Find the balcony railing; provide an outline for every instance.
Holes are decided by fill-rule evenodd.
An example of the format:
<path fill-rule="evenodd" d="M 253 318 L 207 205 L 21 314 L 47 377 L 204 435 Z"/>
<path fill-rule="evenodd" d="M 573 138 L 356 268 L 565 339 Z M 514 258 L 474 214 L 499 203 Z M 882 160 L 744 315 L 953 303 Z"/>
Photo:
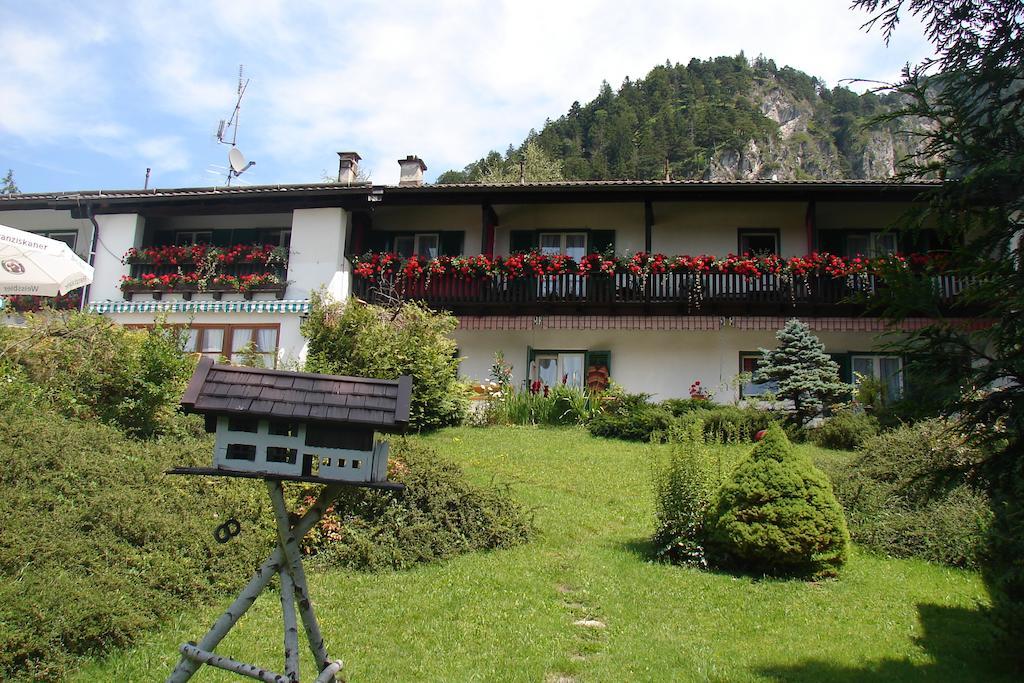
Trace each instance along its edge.
<path fill-rule="evenodd" d="M 797 278 L 768 274 L 753 277 L 739 274 L 711 273 L 669 273 L 642 275 L 620 273 L 611 275 L 562 274 L 537 277 L 510 277 L 498 275 L 487 278 L 468 278 L 447 274 L 412 281 L 354 278 L 353 294 L 373 303 L 394 298 L 423 301 L 432 307 L 462 314 L 544 314 L 548 313 L 677 314 L 789 313 L 798 315 L 849 314 L 863 311 L 866 298 L 885 286 L 880 277 L 871 274 L 837 278 L 818 275 Z M 948 305 L 961 291 L 962 283 L 952 275 L 937 275 L 929 278 L 940 301 Z"/>

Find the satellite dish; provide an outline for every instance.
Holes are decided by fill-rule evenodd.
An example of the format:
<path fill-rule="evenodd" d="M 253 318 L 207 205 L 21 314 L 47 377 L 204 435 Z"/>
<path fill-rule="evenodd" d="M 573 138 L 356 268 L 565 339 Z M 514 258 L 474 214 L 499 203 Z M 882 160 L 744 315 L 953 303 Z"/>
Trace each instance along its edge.
<path fill-rule="evenodd" d="M 245 158 L 241 151 L 234 147 L 229 150 L 228 157 L 229 163 L 232 169 L 236 174 L 240 174 L 245 171 L 247 167 Z"/>

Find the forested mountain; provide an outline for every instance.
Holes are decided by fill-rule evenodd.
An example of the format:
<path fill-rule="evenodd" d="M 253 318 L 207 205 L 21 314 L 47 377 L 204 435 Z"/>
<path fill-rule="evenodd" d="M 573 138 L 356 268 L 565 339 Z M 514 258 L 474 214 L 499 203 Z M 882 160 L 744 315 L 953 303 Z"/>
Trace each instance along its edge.
<path fill-rule="evenodd" d="M 596 98 L 587 104 L 573 103 L 568 112 L 556 120 L 547 120 L 539 132 L 534 129 L 518 147 L 509 146 L 504 155 L 496 151 L 458 171 L 448 171 L 437 178 L 439 183 L 518 179 L 521 158 L 527 158 L 527 180 L 536 154 L 561 162 L 561 175 L 566 179 L 664 179 L 667 171 L 673 179 L 804 179 L 885 178 L 894 174 L 896 162 L 915 145 L 911 136 L 890 124 L 864 129 L 863 124 L 896 103 L 872 93 L 858 94 L 843 86 L 828 89 L 822 81 L 790 67 L 778 68 L 772 60 L 759 57 L 751 62 L 741 55 L 657 66 L 643 80 L 626 80 L 616 92 L 605 82 Z M 551 180 L 549 172 L 537 180 Z"/>

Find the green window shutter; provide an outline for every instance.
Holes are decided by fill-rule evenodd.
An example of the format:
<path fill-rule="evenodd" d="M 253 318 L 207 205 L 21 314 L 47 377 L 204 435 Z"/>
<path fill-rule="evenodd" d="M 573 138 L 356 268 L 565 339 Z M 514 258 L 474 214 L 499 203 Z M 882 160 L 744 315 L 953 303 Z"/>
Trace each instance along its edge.
<path fill-rule="evenodd" d="M 389 238 L 389 233 L 382 231 L 374 231 L 370 230 L 365 236 L 364 248 L 368 251 L 372 251 L 376 252 L 388 250 L 390 241 Z"/>
<path fill-rule="evenodd" d="M 843 231 L 835 230 L 820 230 L 817 234 L 819 251 L 842 255 L 846 253 L 845 234 Z"/>
<path fill-rule="evenodd" d="M 605 350 L 603 351 L 588 351 L 585 358 L 586 370 L 586 386 L 592 390 L 599 391 L 607 389 L 611 375 L 610 351 Z"/>
<path fill-rule="evenodd" d="M 260 241 L 261 231 L 257 229 L 236 229 L 231 231 L 231 244 L 252 244 Z"/>
<path fill-rule="evenodd" d="M 236 231 L 230 230 L 212 230 L 212 241 L 214 246 L 225 247 L 230 246 L 237 243 L 233 241 L 233 233 Z"/>
<path fill-rule="evenodd" d="M 439 241 L 440 243 L 440 254 L 444 256 L 457 256 L 462 254 L 464 241 L 464 231 L 444 231 L 440 233 Z"/>
<path fill-rule="evenodd" d="M 615 248 L 615 230 L 592 230 L 589 236 L 589 253 L 603 253 L 607 251 L 614 252 Z"/>
<path fill-rule="evenodd" d="M 529 230 L 512 230 L 509 234 L 509 252 L 511 253 L 532 251 L 537 245 L 537 235 L 535 231 Z"/>
<path fill-rule="evenodd" d="M 171 230 L 159 230 L 154 233 L 153 246 L 162 246 L 173 245 L 175 242 L 175 232 Z"/>

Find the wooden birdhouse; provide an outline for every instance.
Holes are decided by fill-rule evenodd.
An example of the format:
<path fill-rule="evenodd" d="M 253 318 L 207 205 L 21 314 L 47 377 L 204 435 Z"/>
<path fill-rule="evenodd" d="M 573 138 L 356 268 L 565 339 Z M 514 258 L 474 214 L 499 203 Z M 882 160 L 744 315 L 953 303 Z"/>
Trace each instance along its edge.
<path fill-rule="evenodd" d="M 396 380 L 381 380 L 213 364 L 212 358 L 201 359 L 181 401 L 184 411 L 205 415 L 207 430 L 217 435 L 211 471 L 205 473 L 313 481 L 384 482 L 387 476 L 388 443 L 375 437 L 375 433 L 403 433 L 408 425 L 411 394 L 411 377 L 404 376 Z"/>

